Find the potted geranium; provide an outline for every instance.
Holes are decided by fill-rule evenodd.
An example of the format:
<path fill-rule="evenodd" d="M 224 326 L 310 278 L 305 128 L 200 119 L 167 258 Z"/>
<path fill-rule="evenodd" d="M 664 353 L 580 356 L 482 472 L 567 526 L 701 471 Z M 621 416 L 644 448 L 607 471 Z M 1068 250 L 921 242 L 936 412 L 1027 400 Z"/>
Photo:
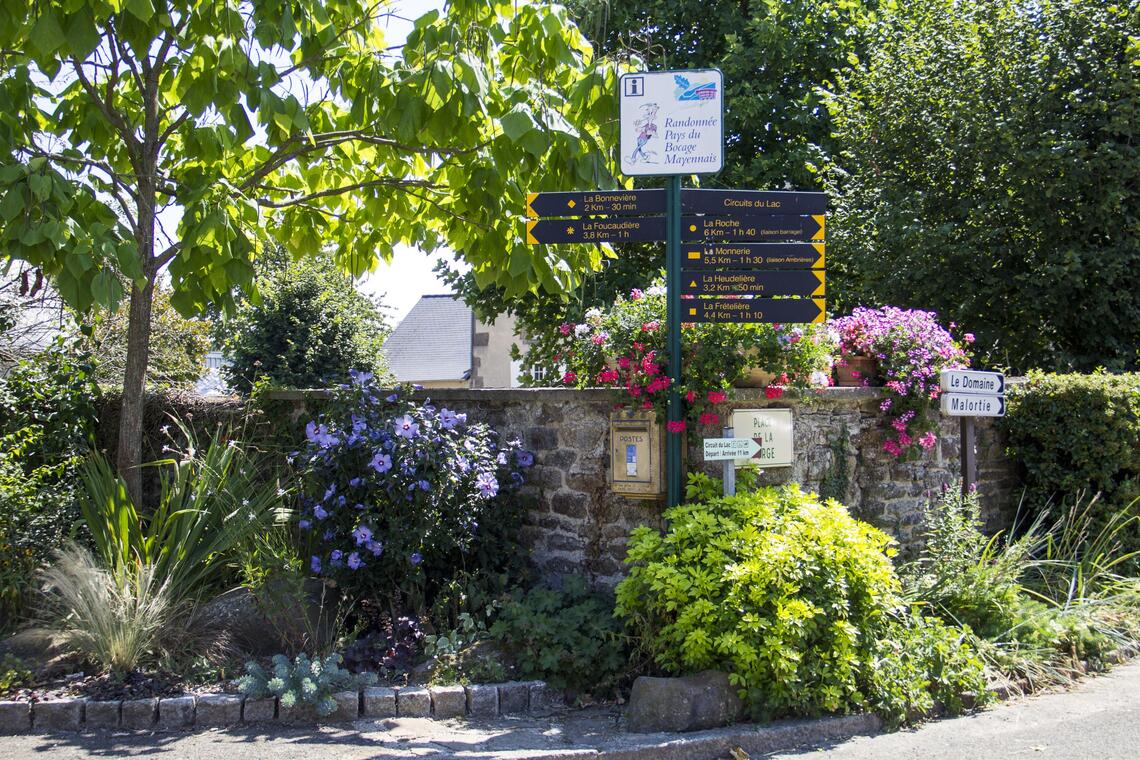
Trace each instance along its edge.
<path fill-rule="evenodd" d="M 968 332 L 960 343 L 949 331 L 938 323 L 933 312 L 900 309 L 888 306 L 879 309 L 858 308 L 849 316 L 836 319 L 831 324 L 838 334 L 842 361 L 850 362 L 853 356 L 869 357 L 877 363 L 875 373 L 889 395 L 881 404 L 882 411 L 890 413 L 892 434 L 884 443 L 884 449 L 893 456 L 901 457 L 933 447 L 937 439 L 933 432 L 937 424 L 937 417 L 931 414 L 933 403 L 940 395 L 940 374 L 943 370 L 967 367 L 969 362 L 964 346 L 974 340 Z M 863 376 L 862 384 L 870 384 L 871 377 Z"/>
<path fill-rule="evenodd" d="M 832 382 L 832 366 L 837 347 L 838 338 L 835 332 L 823 324 L 773 324 L 758 323 L 742 325 L 744 353 L 749 365 L 738 384 L 747 387 L 766 387 L 769 398 L 780 396 L 787 386 L 802 390 L 828 387 Z"/>

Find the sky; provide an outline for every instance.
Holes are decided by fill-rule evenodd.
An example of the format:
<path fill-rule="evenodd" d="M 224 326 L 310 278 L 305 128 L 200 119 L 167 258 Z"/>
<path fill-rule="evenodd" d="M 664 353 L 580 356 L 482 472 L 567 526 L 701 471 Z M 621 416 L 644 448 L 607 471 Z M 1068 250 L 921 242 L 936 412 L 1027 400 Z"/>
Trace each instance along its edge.
<path fill-rule="evenodd" d="M 416 249 L 401 246 L 396 249 L 391 264 L 380 263 L 375 271 L 364 277 L 358 286 L 363 292 L 380 297 L 384 305 L 391 307 L 389 311 L 394 326 L 405 317 L 422 295 L 450 293 L 451 289 L 440 281 L 433 272 L 433 268 L 440 257 L 450 260 L 452 251 L 441 249 L 431 256 Z M 387 34 L 389 43 L 394 45 L 403 42 L 412 27 L 411 21 L 429 11 L 442 8 L 444 0 L 397 0 L 393 5 L 406 20 L 390 18 Z"/>

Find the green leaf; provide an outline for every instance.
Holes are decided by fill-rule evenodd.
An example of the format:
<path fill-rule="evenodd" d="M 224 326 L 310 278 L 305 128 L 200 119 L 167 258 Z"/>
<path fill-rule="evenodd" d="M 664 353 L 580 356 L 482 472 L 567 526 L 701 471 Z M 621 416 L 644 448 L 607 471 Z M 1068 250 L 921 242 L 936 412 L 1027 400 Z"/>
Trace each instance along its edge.
<path fill-rule="evenodd" d="M 151 0 L 125 0 L 123 5 L 124 9 L 129 12 L 141 21 L 146 22 L 153 17 L 155 10 Z"/>
<path fill-rule="evenodd" d="M 531 115 L 520 107 L 517 107 L 503 116 L 500 122 L 504 132 L 512 142 L 518 142 L 522 136 L 535 129 L 535 125 Z"/>
<path fill-rule="evenodd" d="M 9 188 L 0 204 L 0 216 L 7 222 L 11 222 L 25 210 L 25 203 L 21 189 L 19 185 L 14 185 Z"/>
<path fill-rule="evenodd" d="M 33 46 L 41 56 L 49 56 L 57 50 L 66 42 L 66 38 L 54 11 L 48 6 L 41 14 L 32 29 L 30 35 Z"/>

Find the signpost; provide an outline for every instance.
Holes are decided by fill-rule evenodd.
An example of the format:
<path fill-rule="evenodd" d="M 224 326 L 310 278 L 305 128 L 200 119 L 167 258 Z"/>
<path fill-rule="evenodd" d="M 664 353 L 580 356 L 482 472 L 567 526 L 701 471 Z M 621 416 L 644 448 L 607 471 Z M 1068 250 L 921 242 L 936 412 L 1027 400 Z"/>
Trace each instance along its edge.
<path fill-rule="evenodd" d="M 607 215 L 659 215 L 665 212 L 665 191 L 660 189 L 610 191 L 529 193 L 527 197 L 527 215 L 532 218 L 543 217 Z"/>
<path fill-rule="evenodd" d="M 726 438 L 703 438 L 704 456 L 705 461 L 749 459 L 757 455 L 761 450 L 762 439 L 725 437 Z"/>
<path fill-rule="evenodd" d="M 1003 373 L 965 370 L 945 370 L 940 375 L 940 386 L 943 391 L 940 402 L 942 412 L 948 416 L 961 417 L 960 428 L 961 469 L 963 495 L 967 493 L 976 480 L 976 440 L 975 417 L 1002 417 L 1005 413 L 1005 379 Z"/>
<path fill-rule="evenodd" d="M 806 299 L 794 298 L 781 299 L 769 298 L 733 299 L 722 298 L 718 299 L 696 299 L 684 301 L 682 322 L 738 323 L 758 322 L 795 323 L 820 323 L 824 321 L 825 311 L 825 300 L 821 298 Z"/>
<path fill-rule="evenodd" d="M 683 278 L 682 295 L 709 296 L 747 295 L 754 296 L 789 295 L 811 297 L 825 295 L 825 275 L 823 270 L 805 270 L 770 271 L 732 270 L 687 272 Z"/>
<path fill-rule="evenodd" d="M 667 176 L 665 189 L 530 193 L 527 197 L 526 241 L 531 244 L 648 242 L 666 241 L 667 334 L 668 374 L 671 383 L 666 441 L 667 505 L 677 505 L 682 497 L 681 439 L 681 322 L 823 322 L 825 311 L 824 259 L 826 196 L 817 192 L 681 189 L 681 176 L 716 173 L 723 165 L 723 78 L 720 70 L 702 70 L 624 73 L 619 80 L 620 166 L 626 176 Z M 760 444 L 761 434 L 721 445 L 734 461 L 746 450 L 749 457 L 791 456 L 789 411 L 786 446 Z M 717 445 L 706 443 L 706 458 L 717 457 Z M 625 459 L 627 468 L 639 460 Z M 776 428 L 785 428 L 782 416 Z"/>
<path fill-rule="evenodd" d="M 685 269 L 728 268 L 777 269 L 823 269 L 825 261 L 825 247 L 823 243 L 714 243 L 699 245 L 688 244 L 682 247 Z"/>

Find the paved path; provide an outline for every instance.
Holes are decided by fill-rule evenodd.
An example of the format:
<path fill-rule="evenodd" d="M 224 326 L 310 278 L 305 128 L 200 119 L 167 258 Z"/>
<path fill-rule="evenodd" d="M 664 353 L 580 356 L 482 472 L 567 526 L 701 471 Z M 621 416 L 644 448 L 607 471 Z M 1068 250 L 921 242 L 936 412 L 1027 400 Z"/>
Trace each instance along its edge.
<path fill-rule="evenodd" d="M 597 708 L 540 719 L 531 718 L 480 723 L 410 719 L 357 722 L 352 728 L 292 729 L 283 727 L 243 728 L 192 733 L 108 734 L 0 737 L 0 759 L 13 760 L 29 758 L 154 757 L 224 760 L 267 757 L 276 760 L 395 758 L 539 758 L 596 757 L 624 760 L 723 759 L 732 747 L 743 746 L 753 758 L 851 760 L 969 760 L 991 758 L 1058 760 L 1140 760 L 1140 663 L 1121 667 L 1108 675 L 1086 680 L 1075 690 L 1019 700 L 967 717 L 930 723 L 913 730 L 873 736 L 853 736 L 868 731 L 868 720 L 861 718 L 784 722 L 772 727 L 742 726 L 684 735 L 632 735 L 621 730 L 614 710 Z M 771 753 L 772 748 L 803 746 L 802 750 Z"/>

